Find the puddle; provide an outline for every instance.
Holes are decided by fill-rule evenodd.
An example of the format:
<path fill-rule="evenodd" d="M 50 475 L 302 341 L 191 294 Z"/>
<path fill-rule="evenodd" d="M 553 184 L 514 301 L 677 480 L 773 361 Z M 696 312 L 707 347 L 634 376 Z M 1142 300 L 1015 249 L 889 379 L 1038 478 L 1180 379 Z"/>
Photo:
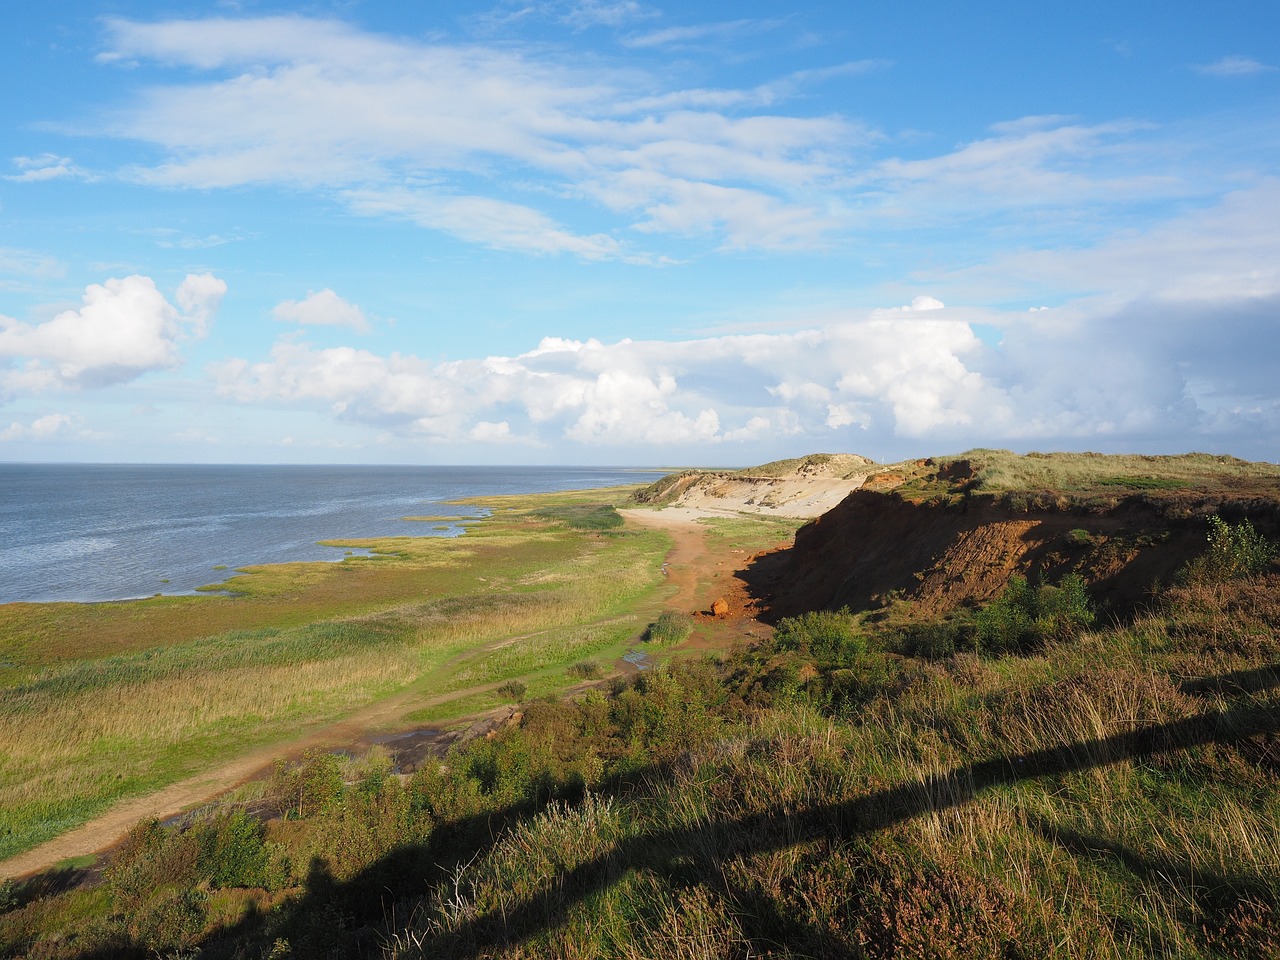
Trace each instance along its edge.
<path fill-rule="evenodd" d="M 647 653 L 636 649 L 632 649 L 625 654 L 622 658 L 626 662 L 630 663 L 638 669 L 643 670 L 651 669 L 656 661 Z"/>

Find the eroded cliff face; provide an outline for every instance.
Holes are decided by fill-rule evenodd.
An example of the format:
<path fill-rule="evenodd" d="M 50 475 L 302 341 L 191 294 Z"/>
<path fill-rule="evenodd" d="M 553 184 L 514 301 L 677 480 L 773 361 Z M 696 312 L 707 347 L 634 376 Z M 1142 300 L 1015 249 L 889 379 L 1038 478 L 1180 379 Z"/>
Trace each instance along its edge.
<path fill-rule="evenodd" d="M 1228 518 L 1243 515 L 1240 504 L 1170 504 L 1139 496 L 1104 505 L 1074 505 L 1067 500 L 1028 505 L 988 496 L 944 498 L 914 502 L 895 493 L 861 489 L 797 532 L 794 547 L 761 561 L 757 587 L 775 618 L 813 609 L 847 607 L 856 610 L 878 607 L 894 596 L 912 601 L 923 615 L 938 615 L 965 604 L 980 604 L 1001 593 L 1013 573 L 1053 581 L 1071 572 L 1083 576 L 1104 615 L 1125 616 L 1150 597 L 1156 583 L 1168 583 L 1188 560 L 1205 549 L 1205 514 L 1221 509 Z M 1256 504 L 1248 513 L 1271 536 L 1276 527 L 1276 503 Z"/>
<path fill-rule="evenodd" d="M 816 517 L 831 509 L 879 468 L 872 460 L 854 454 L 817 454 L 791 461 L 781 461 L 742 471 L 688 471 L 667 476 L 635 495 L 638 503 L 695 509 L 710 514 L 750 513 L 797 518 Z"/>

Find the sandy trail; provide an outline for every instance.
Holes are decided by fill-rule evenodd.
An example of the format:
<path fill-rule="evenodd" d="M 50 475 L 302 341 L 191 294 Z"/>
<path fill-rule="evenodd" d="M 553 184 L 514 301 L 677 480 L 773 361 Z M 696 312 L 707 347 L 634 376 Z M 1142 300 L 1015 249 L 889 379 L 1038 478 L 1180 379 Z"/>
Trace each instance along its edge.
<path fill-rule="evenodd" d="M 624 509 L 618 511 L 626 520 L 640 526 L 661 530 L 670 536 L 673 544 L 664 561 L 664 567 L 668 583 L 676 589 L 666 606 L 683 607 L 709 606 L 714 596 L 705 598 L 699 595 L 699 589 L 707 579 L 709 560 L 707 553 L 706 528 L 696 521 L 710 513 L 682 508 L 668 508 L 660 511 L 641 509 Z"/>
<path fill-rule="evenodd" d="M 265 746 L 155 792 L 121 802 L 98 817 L 62 835 L 0 863 L 0 877 L 20 878 L 51 869 L 65 860 L 107 850 L 140 820 L 152 817 L 164 819 L 205 804 L 236 786 L 268 774 L 277 758 L 298 756 L 310 749 L 339 749 L 368 745 L 371 733 L 386 733 L 413 728 L 403 719 L 408 713 L 497 688 L 497 682 L 430 696 L 412 688 L 360 709 L 335 722 L 326 723 L 294 739 Z M 668 532 L 674 543 L 663 564 L 669 581 L 677 589 L 665 606 L 707 608 L 716 595 L 717 564 L 708 556 L 705 527 L 695 521 L 714 512 L 671 507 L 664 511 L 642 510 L 619 511 L 632 523 Z M 510 637 L 484 645 L 481 649 L 493 650 L 522 638 Z M 460 656 L 475 657 L 475 647 Z"/>

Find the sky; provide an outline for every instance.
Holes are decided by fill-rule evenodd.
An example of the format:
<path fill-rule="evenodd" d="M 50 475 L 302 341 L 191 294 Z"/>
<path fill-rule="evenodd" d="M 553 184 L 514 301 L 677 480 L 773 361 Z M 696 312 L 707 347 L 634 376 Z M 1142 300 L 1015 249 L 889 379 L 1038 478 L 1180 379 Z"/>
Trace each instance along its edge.
<path fill-rule="evenodd" d="M 7 6 L 0 16 L 0 461 L 745 465 L 814 452 L 855 452 L 883 462 L 988 447 L 1162 454 L 1201 451 L 1280 462 L 1280 7 L 1272 0 L 897 2 L 660 4 L 631 0 L 316 0 L 308 3 L 64 0 Z"/>

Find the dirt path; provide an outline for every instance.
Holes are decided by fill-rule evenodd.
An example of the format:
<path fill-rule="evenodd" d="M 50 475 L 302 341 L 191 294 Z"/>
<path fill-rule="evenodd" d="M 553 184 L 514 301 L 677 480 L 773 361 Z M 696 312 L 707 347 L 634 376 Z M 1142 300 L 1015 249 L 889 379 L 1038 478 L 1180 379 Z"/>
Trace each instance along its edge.
<path fill-rule="evenodd" d="M 497 688 L 496 682 L 431 696 L 412 688 L 367 706 L 335 722 L 324 724 L 294 739 L 265 746 L 155 792 L 119 803 L 106 813 L 58 837 L 0 863 L 0 877 L 20 878 L 51 869 L 64 860 L 98 852 L 113 846 L 136 823 L 148 817 L 166 818 L 196 807 L 241 784 L 267 774 L 278 757 L 296 757 L 311 749 L 337 749 L 368 745 L 372 734 L 409 729 L 404 718 L 408 713 Z M 665 531 L 674 541 L 664 563 L 664 572 L 677 591 L 665 604 L 668 608 L 706 611 L 717 596 L 734 592 L 725 579 L 732 571 L 708 555 L 705 527 L 696 522 L 699 512 L 678 510 L 663 511 L 621 510 L 631 523 Z M 738 604 L 738 614 L 720 622 L 723 627 L 749 618 Z M 483 645 L 482 650 L 493 650 L 522 638 L 513 637 Z M 475 657 L 475 647 L 458 658 Z M 505 707 L 490 713 L 501 715 Z"/>

